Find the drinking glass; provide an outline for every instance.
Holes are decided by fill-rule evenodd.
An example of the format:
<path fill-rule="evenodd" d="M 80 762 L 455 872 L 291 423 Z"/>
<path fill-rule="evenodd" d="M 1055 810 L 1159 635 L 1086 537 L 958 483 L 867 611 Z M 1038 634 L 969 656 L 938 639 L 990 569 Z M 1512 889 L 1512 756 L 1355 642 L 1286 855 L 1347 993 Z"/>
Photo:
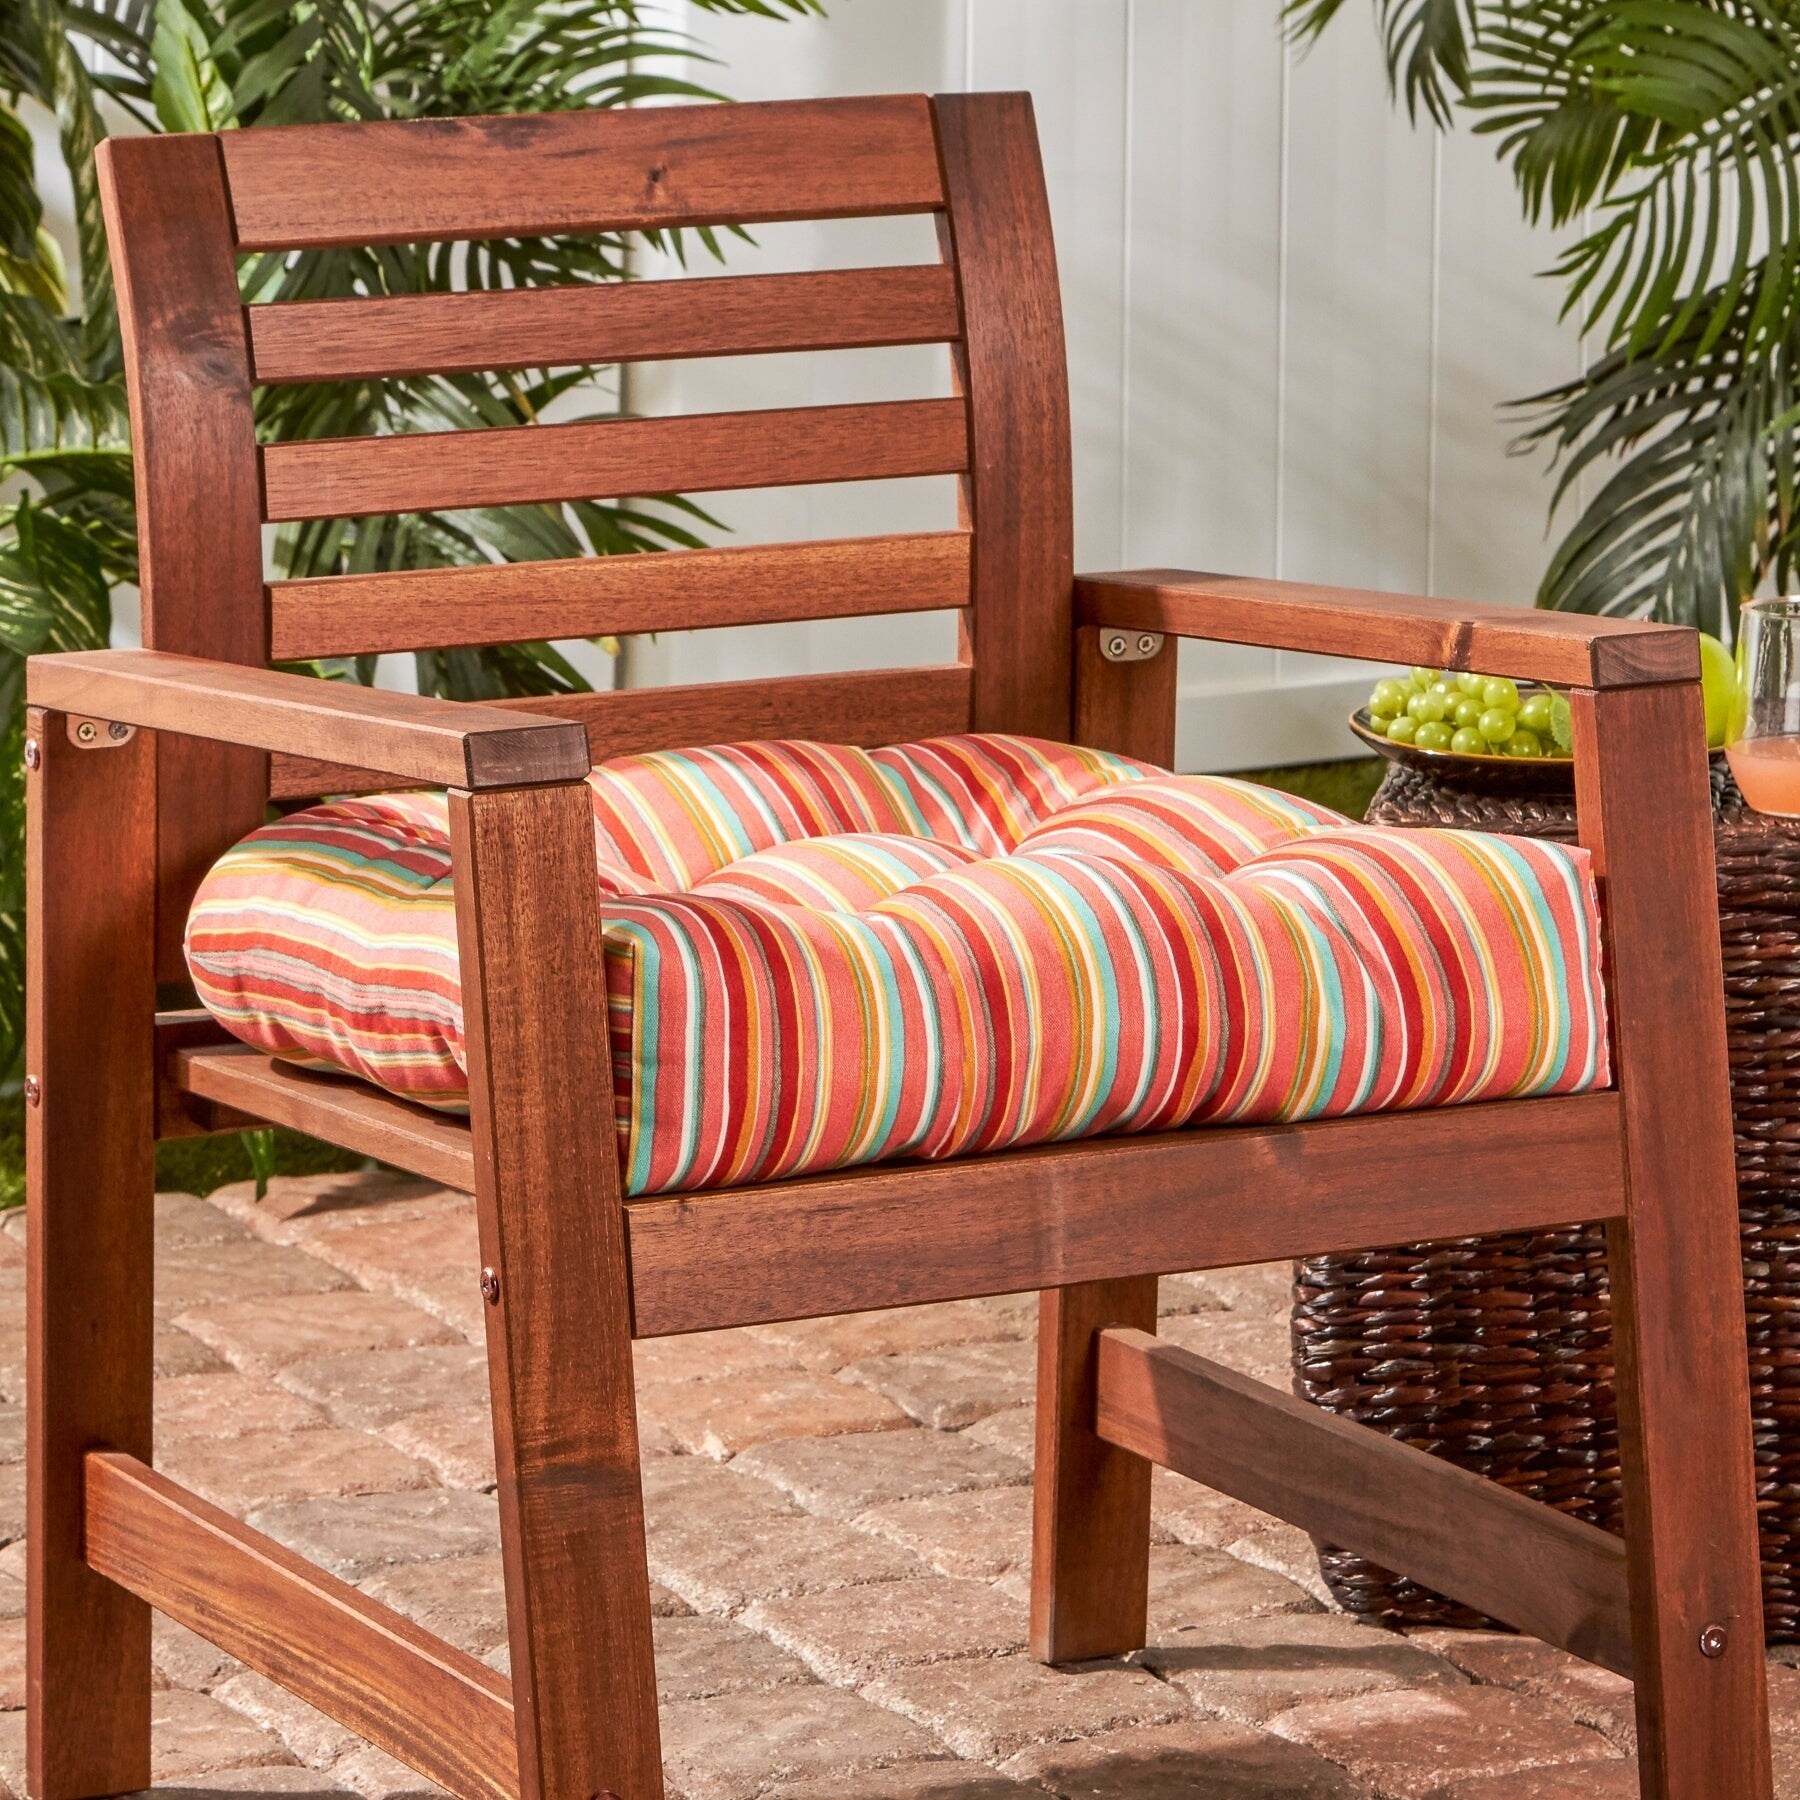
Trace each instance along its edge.
<path fill-rule="evenodd" d="M 1738 648 L 1738 694 L 1725 754 L 1746 804 L 1763 813 L 1800 818 L 1800 596 L 1750 600 L 1741 609 Z"/>

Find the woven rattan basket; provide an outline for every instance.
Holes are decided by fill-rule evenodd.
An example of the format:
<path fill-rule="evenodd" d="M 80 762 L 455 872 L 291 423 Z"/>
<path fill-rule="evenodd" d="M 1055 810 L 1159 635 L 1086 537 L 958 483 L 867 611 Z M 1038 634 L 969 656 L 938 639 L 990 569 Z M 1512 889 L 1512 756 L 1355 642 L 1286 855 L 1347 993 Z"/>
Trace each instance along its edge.
<path fill-rule="evenodd" d="M 1600 1229 L 1427 1244 L 1310 1260 L 1297 1265 L 1293 1322 L 1295 1391 L 1316 1403 L 1437 1453 L 1606 1528 L 1619 1530 L 1620 1503 L 1608 1288 Z M 1714 767 L 1715 834 L 1741 1211 L 1767 1634 L 1770 1642 L 1800 1642 L 1800 825 L 1749 811 L 1720 761 Z M 1388 772 L 1367 816 L 1375 824 L 1448 826 L 1568 839 L 1575 835 L 1571 800 L 1476 793 L 1398 766 Z M 1344 1551 L 1321 1546 L 1322 1572 L 1345 1608 L 1394 1623 L 1487 1623 L 1454 1603 Z M 1517 1168 L 1470 1170 L 1470 1180 L 1557 1180 L 1521 1143 Z"/>

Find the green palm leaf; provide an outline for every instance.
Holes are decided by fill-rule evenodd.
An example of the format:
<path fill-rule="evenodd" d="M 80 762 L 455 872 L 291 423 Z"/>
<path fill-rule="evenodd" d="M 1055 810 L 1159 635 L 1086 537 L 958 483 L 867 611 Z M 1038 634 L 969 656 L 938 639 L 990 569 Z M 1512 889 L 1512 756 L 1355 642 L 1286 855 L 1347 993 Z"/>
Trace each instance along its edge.
<path fill-rule="evenodd" d="M 1536 420 L 1525 441 L 1549 450 L 1558 469 L 1553 506 L 1586 474 L 1599 485 L 1554 552 L 1539 595 L 1541 604 L 1607 612 L 1642 612 L 1731 632 L 1739 602 L 1768 579 L 1788 580 L 1796 561 L 1796 356 L 1800 354 L 1800 0 L 1470 0 L 1457 42 L 1435 17 L 1448 0 L 1374 0 L 1390 49 L 1390 77 L 1408 96 L 1453 96 L 1514 170 L 1526 215 L 1568 225 L 1592 209 L 1591 223 L 1550 271 L 1565 287 L 1565 307 L 1600 337 L 1601 354 L 1580 380 L 1526 403 Z M 1343 0 L 1294 0 L 1288 17 L 1301 35 L 1324 28 Z"/>
<path fill-rule="evenodd" d="M 0 102 L 0 294 L 23 296 L 59 314 L 68 302 L 61 252 L 42 225 L 42 207 L 35 185 L 35 153 L 30 134 L 15 112 Z"/>
<path fill-rule="evenodd" d="M 1416 120 L 1421 108 L 1440 126 L 1449 123 L 1454 99 L 1468 95 L 1470 84 L 1470 44 L 1476 30 L 1476 0 L 1376 0 L 1377 23 L 1382 34 L 1390 84 L 1405 95 L 1410 115 Z M 1285 0 L 1284 15 L 1294 36 L 1305 43 L 1315 39 L 1341 10 L 1345 0 Z"/>

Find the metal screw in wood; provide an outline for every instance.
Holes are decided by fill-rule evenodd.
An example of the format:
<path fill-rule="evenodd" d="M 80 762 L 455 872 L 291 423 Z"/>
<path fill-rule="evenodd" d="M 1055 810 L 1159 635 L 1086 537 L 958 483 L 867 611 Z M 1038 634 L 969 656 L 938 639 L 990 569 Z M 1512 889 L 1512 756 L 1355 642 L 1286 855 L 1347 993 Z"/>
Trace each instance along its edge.
<path fill-rule="evenodd" d="M 41 1083 L 35 1075 L 28 1074 L 23 1079 L 23 1096 L 27 1104 L 36 1107 L 41 1101 Z"/>
<path fill-rule="evenodd" d="M 500 1281 L 496 1270 L 491 1267 L 483 1267 L 480 1277 L 480 1291 L 488 1305 L 497 1305 L 500 1297 Z"/>
<path fill-rule="evenodd" d="M 135 737 L 136 727 L 123 722 L 76 716 L 71 716 L 67 722 L 67 733 L 71 742 L 79 748 L 86 749 L 119 747 Z"/>
<path fill-rule="evenodd" d="M 1100 647 L 1103 658 L 1109 662 L 1124 663 L 1149 660 L 1161 650 L 1164 640 L 1163 634 L 1155 632 L 1108 631 L 1102 634 Z"/>
<path fill-rule="evenodd" d="M 34 737 L 27 737 L 24 747 L 24 763 L 27 770 L 35 772 L 41 765 L 41 747 L 38 739 Z"/>
<path fill-rule="evenodd" d="M 1701 1631 L 1699 1638 L 1699 1647 L 1702 1655 L 1710 1659 L 1716 1659 L 1723 1656 L 1728 1645 L 1728 1632 L 1724 1626 L 1717 1624 L 1710 1624 Z"/>

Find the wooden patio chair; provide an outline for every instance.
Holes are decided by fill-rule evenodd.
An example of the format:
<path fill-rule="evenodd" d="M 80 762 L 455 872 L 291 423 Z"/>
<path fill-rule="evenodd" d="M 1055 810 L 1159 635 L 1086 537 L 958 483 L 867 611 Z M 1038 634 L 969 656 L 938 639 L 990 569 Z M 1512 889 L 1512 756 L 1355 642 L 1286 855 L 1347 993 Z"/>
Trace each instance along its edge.
<path fill-rule="evenodd" d="M 1144 1644 L 1151 1468 L 1171 1467 L 1635 1679 L 1644 1794 L 1755 1800 L 1771 1791 L 1732 1153 L 1695 634 L 1683 629 L 1172 571 L 1074 577 L 1065 359 L 1049 219 L 1029 99 L 989 93 L 112 139 L 99 152 L 131 387 L 147 649 L 37 657 L 29 668 L 29 1785 L 36 1800 L 84 1800 L 148 1785 L 152 1607 L 191 1628 L 460 1796 L 648 1800 L 663 1792 L 632 1376 L 632 1338 L 999 1293 L 1041 1290 L 1031 1651 L 1048 1662 L 1116 1655 Z M 1091 746 L 1169 765 L 1180 636 L 1567 683 L 1573 693 L 1581 831 L 1603 898 L 1612 1082 L 1593 1091 L 1317 1120 L 1182 1128 L 629 1198 L 617 1151 L 589 764 L 627 752 L 775 737 L 866 747 L 973 729 Z M 166 1479 L 152 1467 L 152 1149 L 160 1136 L 287 1125 L 477 1196 L 512 1672 L 506 1679 Z M 1629 1536 L 1623 1541 L 1155 1339 L 1157 1275 L 1411 1240 L 1566 1227 L 1608 1221 Z M 446 789 L 470 1099 L 466 1118 L 250 1051 L 191 1009 L 182 927 L 207 870 L 277 802 L 407 787 Z M 264 583 L 264 523 L 381 512 L 956 473 L 963 528 L 861 541 Z M 952 346 L 955 398 L 257 447 L 252 385 L 474 369 L 928 342 Z M 936 215 L 943 260 L 929 266 L 244 307 L 233 259 L 270 250 L 900 213 Z M 304 657 L 957 607 L 964 625 L 954 665 L 489 704 L 453 704 L 270 670 Z M 1466 1177 L 1525 1156 L 1555 1179 L 1540 1191 Z"/>

